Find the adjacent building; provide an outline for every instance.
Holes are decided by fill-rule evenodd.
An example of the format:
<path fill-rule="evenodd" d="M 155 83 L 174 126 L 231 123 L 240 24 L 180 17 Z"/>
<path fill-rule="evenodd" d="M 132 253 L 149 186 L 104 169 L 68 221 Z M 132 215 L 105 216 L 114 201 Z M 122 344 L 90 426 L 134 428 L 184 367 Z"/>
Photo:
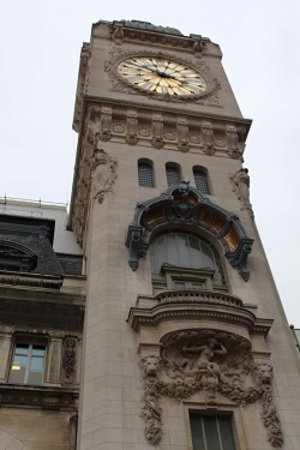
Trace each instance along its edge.
<path fill-rule="evenodd" d="M 82 47 L 73 126 L 78 133 L 78 145 L 70 211 L 67 223 L 61 226 L 67 212 L 59 206 L 21 203 L 7 207 L 4 199 L 1 220 L 0 296 L 3 307 L 1 377 L 2 414 L 0 442 L 11 439 L 10 449 L 85 450 L 267 450 L 275 449 L 298 450 L 300 445 L 300 360 L 258 234 L 249 197 L 249 175 L 243 164 L 243 155 L 251 121 L 243 118 L 221 63 L 222 54 L 218 45 L 199 35 L 184 36 L 179 30 L 137 21 L 100 21 L 92 26 L 91 40 Z"/>

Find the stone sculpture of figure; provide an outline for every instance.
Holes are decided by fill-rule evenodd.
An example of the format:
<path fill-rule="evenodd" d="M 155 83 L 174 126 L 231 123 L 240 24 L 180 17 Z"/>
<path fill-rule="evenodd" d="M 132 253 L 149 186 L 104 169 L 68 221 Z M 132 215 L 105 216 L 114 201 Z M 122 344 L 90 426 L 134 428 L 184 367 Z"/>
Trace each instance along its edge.
<path fill-rule="evenodd" d="M 94 152 L 92 163 L 93 175 L 93 198 L 99 200 L 97 201 L 102 204 L 105 194 L 112 191 L 112 187 L 114 183 L 117 176 L 117 162 L 112 158 L 102 149 L 95 148 L 97 149 Z"/>
<path fill-rule="evenodd" d="M 233 190 L 237 193 L 238 197 L 241 202 L 243 206 L 243 208 L 247 209 L 250 213 L 253 218 L 252 204 L 251 206 L 250 199 L 249 191 L 250 183 L 250 178 L 248 173 L 248 169 L 244 168 L 243 168 L 239 170 L 233 175 L 231 177 L 232 183 L 233 181 L 234 188 Z"/>
<path fill-rule="evenodd" d="M 195 346 L 183 347 L 182 350 L 185 353 L 189 352 L 190 353 L 199 353 L 199 357 L 197 358 L 196 365 L 200 368 L 206 368 L 210 362 L 215 356 L 219 355 L 223 355 L 227 354 L 226 348 L 214 338 L 210 338 L 207 344 L 200 346 Z"/>

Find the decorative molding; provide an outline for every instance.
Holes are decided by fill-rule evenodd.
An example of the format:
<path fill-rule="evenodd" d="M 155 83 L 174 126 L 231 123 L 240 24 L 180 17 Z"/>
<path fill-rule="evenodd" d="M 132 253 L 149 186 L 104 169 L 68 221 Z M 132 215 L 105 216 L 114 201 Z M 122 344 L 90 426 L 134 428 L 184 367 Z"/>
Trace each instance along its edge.
<path fill-rule="evenodd" d="M 167 102 L 184 103 L 190 102 L 219 107 L 218 91 L 220 88 L 218 81 L 213 77 L 210 68 L 203 58 L 196 61 L 180 57 L 171 53 L 166 52 L 148 51 L 144 50 L 140 51 L 124 51 L 119 48 L 116 48 L 109 53 L 109 58 L 105 63 L 105 71 L 109 74 L 112 84 L 113 90 L 126 93 L 145 96 L 151 99 L 163 101 Z M 159 58 L 161 57 L 172 60 L 187 66 L 196 71 L 201 73 L 205 79 L 207 86 L 206 90 L 196 95 L 178 96 L 166 94 L 158 94 L 135 87 L 119 74 L 118 69 L 119 64 L 124 60 L 133 57 L 148 57 Z"/>
<path fill-rule="evenodd" d="M 63 348 L 63 352 L 62 365 L 66 379 L 68 382 L 72 382 L 73 379 L 76 371 L 76 359 L 77 343 L 77 339 L 74 337 L 67 337 L 64 339 Z"/>
<path fill-rule="evenodd" d="M 254 219 L 254 215 L 252 207 L 250 200 L 249 187 L 250 189 L 250 178 L 248 173 L 248 169 L 242 168 L 230 176 L 231 181 L 233 186 L 233 192 L 235 192 L 242 205 L 241 206 L 241 210 L 247 210 L 249 213 L 252 219 Z"/>
<path fill-rule="evenodd" d="M 75 108 L 73 120 L 73 129 L 77 132 L 79 132 L 80 128 L 81 121 L 83 108 L 84 98 L 84 92 L 86 88 L 88 81 L 88 67 L 91 54 L 90 53 L 90 44 L 84 43 L 81 51 L 79 73 L 77 89 L 76 95 Z"/>
<path fill-rule="evenodd" d="M 193 53 L 197 57 L 201 58 L 203 54 L 207 53 L 207 44 L 211 41 L 207 38 L 203 38 L 201 35 L 192 34 L 188 37 L 183 35 L 179 30 L 168 27 L 156 26 L 148 22 L 136 21 L 135 20 L 129 21 L 121 20 L 123 21 L 114 21 L 111 26 L 112 28 L 112 38 L 115 44 L 120 46 L 125 42 L 131 42 L 159 46 L 166 48 L 174 48 L 181 49 L 187 52 Z"/>
<path fill-rule="evenodd" d="M 140 359 L 140 369 L 144 392 L 142 399 L 142 416 L 145 422 L 144 435 L 150 445 L 157 445 L 161 441 L 163 424 L 162 409 L 160 405 L 160 398 L 164 396 L 180 402 L 198 393 L 206 406 L 213 406 L 216 410 L 222 401 L 222 396 L 227 398 L 235 404 L 245 407 L 250 404 L 260 401 L 262 409 L 262 418 L 266 431 L 268 440 L 273 448 L 282 448 L 284 439 L 279 416 L 272 395 L 272 368 L 268 361 L 258 364 L 253 363 L 250 342 L 241 337 L 230 333 L 207 330 L 186 330 L 171 333 L 162 339 L 160 357 L 156 354 L 148 354 Z"/>
<path fill-rule="evenodd" d="M 50 410 L 72 411 L 78 407 L 79 390 L 75 388 L 40 386 L 33 387 L 35 386 L 8 384 L 4 384 L 0 383 L 0 406 L 6 406 L 40 408 Z"/>
<path fill-rule="evenodd" d="M 0 274 L 0 284 L 7 284 L 15 286 L 22 286 L 37 287 L 47 289 L 60 289 L 63 283 L 63 278 L 60 276 L 50 276 L 44 275 L 46 276 L 35 274 L 28 274 L 24 273 L 20 274 L 15 272 L 3 271 Z"/>
<path fill-rule="evenodd" d="M 245 140 L 250 124 L 247 120 L 238 121 L 216 117 L 210 120 L 201 116 L 196 116 L 191 113 L 183 115 L 181 110 L 165 113 L 158 108 L 149 108 L 149 105 L 142 107 L 137 104 L 129 108 L 125 103 L 109 103 L 106 99 L 103 103 L 91 102 L 86 105 L 86 118 L 82 131 L 76 164 L 75 183 L 73 188 L 69 226 L 74 232 L 80 245 L 84 243 L 85 223 L 90 202 L 91 184 L 93 176 L 92 172 L 94 151 L 101 149 L 101 142 L 109 141 L 121 144 L 135 145 L 139 144 L 152 146 L 158 149 L 166 149 L 230 157 L 227 135 L 229 126 L 237 130 L 237 136 L 240 155 L 244 152 Z M 112 180 L 116 172 L 116 165 L 112 168 Z M 98 199 L 103 200 L 101 193 Z M 117 161 L 111 160 L 111 164 Z"/>
<path fill-rule="evenodd" d="M 182 181 L 177 186 L 173 186 L 160 196 L 138 204 L 136 208 L 132 224 L 128 228 L 126 243 L 130 253 L 129 263 L 133 270 L 137 269 L 139 259 L 145 256 L 145 252 L 149 245 L 149 238 L 151 234 L 155 229 L 163 224 L 174 225 L 180 224 L 186 226 L 203 228 L 222 243 L 225 254 L 232 266 L 238 270 L 242 278 L 247 282 L 249 278 L 249 273 L 246 267 L 247 256 L 251 251 L 253 240 L 248 237 L 238 217 L 213 203 L 209 199 L 204 197 L 199 191 L 189 186 L 189 183 Z"/>
<path fill-rule="evenodd" d="M 127 320 L 131 327 L 136 331 L 145 326 L 157 326 L 165 320 L 170 319 L 179 323 L 186 320 L 193 320 L 199 322 L 199 327 L 201 327 L 201 323 L 207 323 L 207 321 L 217 321 L 221 323 L 228 323 L 246 328 L 248 332 L 266 336 L 271 328 L 273 321 L 272 319 L 262 319 L 258 318 L 250 311 L 244 307 L 242 300 L 235 296 L 228 294 L 205 290 L 191 289 L 164 291 L 151 298 L 152 301 L 148 307 L 135 306 L 130 308 Z M 138 297 L 139 301 L 143 297 Z"/>

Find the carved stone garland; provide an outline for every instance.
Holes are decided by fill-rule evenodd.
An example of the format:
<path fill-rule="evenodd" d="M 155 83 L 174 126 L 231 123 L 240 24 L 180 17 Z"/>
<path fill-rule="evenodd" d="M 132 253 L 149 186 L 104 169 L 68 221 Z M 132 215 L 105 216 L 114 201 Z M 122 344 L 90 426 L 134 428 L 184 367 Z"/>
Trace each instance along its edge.
<path fill-rule="evenodd" d="M 169 334 L 163 341 L 160 356 L 152 354 L 142 357 L 140 361 L 140 367 L 144 388 L 142 413 L 145 423 L 144 433 L 147 440 L 151 445 L 156 445 L 161 441 L 163 424 L 160 397 L 165 396 L 180 401 L 202 391 L 207 405 L 216 405 L 218 393 L 243 407 L 255 402 L 260 402 L 262 408 L 261 415 L 267 434 L 268 440 L 274 448 L 282 448 L 284 438 L 278 413 L 273 402 L 272 389 L 272 366 L 268 363 L 255 364 L 252 359 L 250 344 L 246 339 L 228 333 L 209 330 L 187 330 Z"/>
<path fill-rule="evenodd" d="M 75 372 L 76 362 L 76 339 L 72 337 L 67 337 L 64 342 L 64 351 L 62 364 L 67 380 L 71 380 Z"/>

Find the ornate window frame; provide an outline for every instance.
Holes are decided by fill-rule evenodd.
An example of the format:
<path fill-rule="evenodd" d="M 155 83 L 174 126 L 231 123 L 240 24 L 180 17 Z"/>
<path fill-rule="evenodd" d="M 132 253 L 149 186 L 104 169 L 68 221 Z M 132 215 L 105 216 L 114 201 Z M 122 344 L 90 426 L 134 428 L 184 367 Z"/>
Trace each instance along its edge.
<path fill-rule="evenodd" d="M 140 258 L 144 258 L 149 247 L 150 236 L 163 226 L 169 227 L 172 226 L 202 230 L 209 234 L 213 239 L 217 240 L 222 244 L 225 256 L 233 267 L 237 269 L 244 280 L 248 282 L 249 274 L 246 265 L 248 255 L 251 251 L 254 240 L 248 236 L 238 217 L 213 203 L 194 188 L 190 187 L 188 182 L 181 181 L 177 186 L 173 186 L 160 196 L 138 204 L 136 208 L 132 223 L 128 227 L 126 242 L 130 254 L 129 261 L 130 268 L 135 271 L 138 267 Z"/>

